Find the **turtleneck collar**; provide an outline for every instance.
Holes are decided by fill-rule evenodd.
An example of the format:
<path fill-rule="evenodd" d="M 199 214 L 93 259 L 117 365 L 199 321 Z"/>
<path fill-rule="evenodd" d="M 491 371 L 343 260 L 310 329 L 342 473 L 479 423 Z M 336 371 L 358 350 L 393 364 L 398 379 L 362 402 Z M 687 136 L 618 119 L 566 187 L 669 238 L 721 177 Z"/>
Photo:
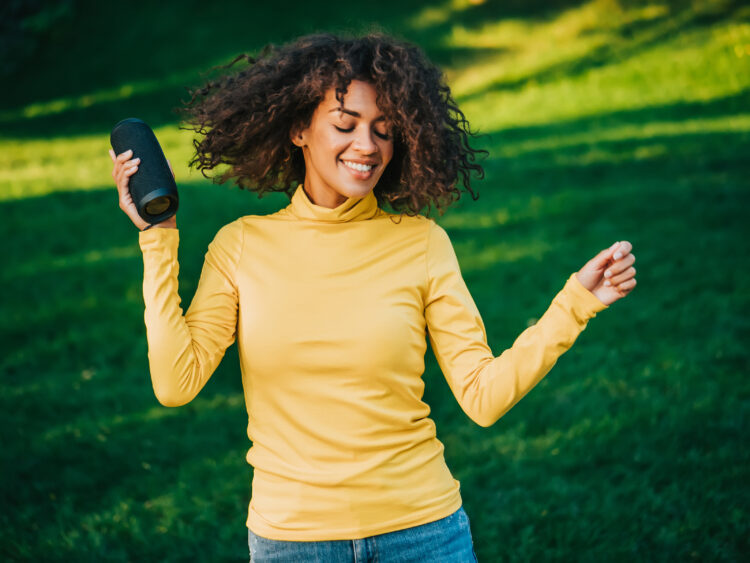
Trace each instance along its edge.
<path fill-rule="evenodd" d="M 300 183 L 297 188 L 287 208 L 290 214 L 299 219 L 321 222 L 332 223 L 358 221 L 370 219 L 377 215 L 379 210 L 376 197 L 372 190 L 365 196 L 360 198 L 350 197 L 338 206 L 334 208 L 328 208 L 314 204 L 309 198 Z"/>

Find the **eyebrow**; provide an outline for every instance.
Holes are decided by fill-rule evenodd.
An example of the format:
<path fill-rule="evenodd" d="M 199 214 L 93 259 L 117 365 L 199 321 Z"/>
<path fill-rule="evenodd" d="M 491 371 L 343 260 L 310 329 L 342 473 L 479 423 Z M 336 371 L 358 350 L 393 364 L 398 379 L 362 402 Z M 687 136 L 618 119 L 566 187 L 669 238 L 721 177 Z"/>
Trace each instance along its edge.
<path fill-rule="evenodd" d="M 355 111 L 344 108 L 339 106 L 330 110 L 329 113 L 336 111 L 342 112 L 357 118 L 361 117 L 361 114 Z M 385 121 L 385 117 L 386 116 L 382 115 L 377 118 L 373 121 Z"/>

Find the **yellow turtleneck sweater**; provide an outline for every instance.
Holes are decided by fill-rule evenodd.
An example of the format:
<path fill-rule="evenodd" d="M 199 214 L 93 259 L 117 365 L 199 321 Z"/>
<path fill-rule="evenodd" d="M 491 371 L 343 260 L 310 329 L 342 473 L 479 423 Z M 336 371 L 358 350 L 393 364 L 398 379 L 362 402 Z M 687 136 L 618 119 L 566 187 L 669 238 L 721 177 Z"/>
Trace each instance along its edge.
<path fill-rule="evenodd" d="M 424 216 L 398 218 L 380 209 L 373 193 L 363 198 L 351 198 L 332 210 L 313 204 L 300 186 L 287 207 L 269 216 L 245 216 L 223 227 L 209 246 L 197 291 L 184 317 L 178 293 L 178 230 L 155 228 L 138 234 L 144 261 L 144 293 L 149 362 L 154 391 L 161 404 L 181 406 L 194 398 L 211 376 L 229 345 L 237 339 L 248 418 L 248 435 L 252 443 L 246 459 L 255 469 L 247 525 L 256 535 L 277 540 L 325 540 L 358 539 L 431 522 L 453 513 L 462 503 L 458 484 L 446 465 L 429 406 L 422 401 L 424 361 L 427 335 L 440 367 L 463 411 L 480 426 L 491 426 L 541 380 L 596 313 L 606 307 L 572 275 L 544 315 L 497 358 L 489 349 L 482 319 L 463 280 L 452 245 L 444 229 Z"/>

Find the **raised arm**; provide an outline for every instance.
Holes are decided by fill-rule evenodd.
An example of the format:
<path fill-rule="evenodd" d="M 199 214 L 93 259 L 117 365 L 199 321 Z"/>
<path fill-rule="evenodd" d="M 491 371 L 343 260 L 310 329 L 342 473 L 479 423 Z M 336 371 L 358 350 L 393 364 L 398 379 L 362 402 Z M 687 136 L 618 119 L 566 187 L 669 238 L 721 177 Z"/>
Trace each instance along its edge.
<path fill-rule="evenodd" d="M 428 289 L 425 304 L 425 314 L 430 342 L 439 365 L 452 391 L 465 413 L 480 426 L 491 426 L 511 408 L 545 376 L 563 353 L 571 347 L 577 337 L 586 327 L 588 320 L 607 307 L 578 281 L 576 275 L 572 274 L 561 291 L 556 295 L 547 311 L 535 324 L 522 332 L 511 346 L 498 357 L 494 357 L 488 345 L 484 323 L 462 277 L 453 247 L 445 230 L 431 221 L 427 252 Z"/>
<path fill-rule="evenodd" d="M 129 191 L 129 178 L 137 172 L 140 160 L 130 149 L 117 156 L 111 149 L 109 154 L 113 164 L 112 174 L 118 190 L 120 208 L 140 231 L 139 242 L 143 254 L 144 266 L 143 290 L 150 370 L 154 392 L 158 400 L 166 406 L 180 406 L 192 400 L 203 387 L 218 365 L 226 349 L 235 339 L 237 319 L 238 297 L 235 274 L 242 250 L 242 223 L 238 220 L 222 228 L 209 246 L 198 287 L 187 313 L 183 316 L 178 289 L 178 255 L 179 233 L 175 215 L 152 227 L 139 216 Z"/>
<path fill-rule="evenodd" d="M 177 229 L 152 229 L 139 233 L 139 243 L 143 253 L 144 267 L 143 289 L 150 370 L 154 391 L 159 402 L 166 406 L 180 406 L 192 400 L 204 386 L 220 362 L 227 347 L 233 343 L 236 336 L 238 297 L 235 275 L 242 249 L 242 225 L 238 220 L 221 229 L 209 246 L 196 292 L 187 313 L 183 316 L 178 291 L 178 266 L 177 256 L 179 233 Z"/>

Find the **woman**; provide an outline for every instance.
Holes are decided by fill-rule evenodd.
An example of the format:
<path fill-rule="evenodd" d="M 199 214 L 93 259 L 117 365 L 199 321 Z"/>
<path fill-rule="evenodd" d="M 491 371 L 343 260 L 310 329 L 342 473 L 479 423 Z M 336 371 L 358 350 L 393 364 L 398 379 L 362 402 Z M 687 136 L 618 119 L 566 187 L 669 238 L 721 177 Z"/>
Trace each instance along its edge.
<path fill-rule="evenodd" d="M 187 313 L 183 316 L 177 289 L 178 232 L 175 217 L 152 228 L 138 216 L 126 187 L 139 162 L 130 151 L 112 157 L 121 207 L 141 231 L 139 240 L 144 259 L 144 300 L 151 375 L 157 399 L 168 407 L 186 404 L 200 391 L 236 337 L 238 344 L 252 445 L 246 457 L 254 472 L 247 524 L 252 561 L 475 561 L 470 531 L 457 482 L 448 471 L 428 406 L 422 401 L 426 335 L 452 391 L 469 418 L 490 427 L 547 373 L 595 314 L 629 293 L 635 285 L 631 244 L 621 241 L 602 251 L 568 279 L 546 313 L 498 358 L 492 355 L 481 318 L 461 276 L 447 232 L 419 211 L 434 204 L 440 210 L 460 196 L 459 183 L 471 194 L 470 173 L 483 174 L 469 143 L 469 127 L 437 70 L 416 47 L 377 34 L 353 39 L 317 34 L 248 59 L 250 68 L 207 84 L 194 93 L 184 112 L 201 136 L 193 162 L 202 170 L 229 165 L 220 178 L 257 192 L 284 191 L 291 197 L 289 206 L 269 216 L 244 216 L 222 228 L 209 246 L 199 284 Z M 386 201 L 397 214 L 380 208 Z"/>

